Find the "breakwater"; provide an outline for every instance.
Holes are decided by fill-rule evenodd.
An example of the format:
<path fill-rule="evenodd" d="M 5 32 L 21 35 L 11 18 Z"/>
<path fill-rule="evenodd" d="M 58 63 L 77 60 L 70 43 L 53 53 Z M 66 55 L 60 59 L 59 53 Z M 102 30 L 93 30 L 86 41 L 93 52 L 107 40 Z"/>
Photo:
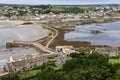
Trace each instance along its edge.
<path fill-rule="evenodd" d="M 53 54 L 54 52 L 46 48 L 44 48 L 46 47 L 40 44 L 41 43 L 32 42 L 18 41 L 8 41 L 10 42 L 6 42 L 6 48 L 18 47 L 23 46 L 24 47 L 25 46 L 32 47 L 39 51 L 40 52 L 48 53 Z"/>

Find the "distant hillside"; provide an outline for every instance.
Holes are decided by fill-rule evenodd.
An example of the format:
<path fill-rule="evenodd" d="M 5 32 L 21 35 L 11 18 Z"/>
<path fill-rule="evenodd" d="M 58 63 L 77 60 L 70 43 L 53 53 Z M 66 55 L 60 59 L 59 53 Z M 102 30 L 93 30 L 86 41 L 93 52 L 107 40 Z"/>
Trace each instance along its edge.
<path fill-rule="evenodd" d="M 85 4 L 85 5 L 63 5 L 61 4 L 61 5 L 53 5 L 53 6 L 120 6 L 120 4 L 89 4 L 87 5 Z M 34 5 L 29 5 L 29 4 L 2 4 L 2 3 L 0 3 L 0 6 L 34 6 Z M 39 6 L 38 4 L 37 6 Z M 36 5 L 35 5 L 36 6 Z"/>
<path fill-rule="evenodd" d="M 89 4 L 87 5 L 52 5 L 55 6 L 120 6 L 120 4 Z"/>
<path fill-rule="evenodd" d="M 0 6 L 32 6 L 32 5 L 20 4 L 4 4 L 0 3 Z"/>

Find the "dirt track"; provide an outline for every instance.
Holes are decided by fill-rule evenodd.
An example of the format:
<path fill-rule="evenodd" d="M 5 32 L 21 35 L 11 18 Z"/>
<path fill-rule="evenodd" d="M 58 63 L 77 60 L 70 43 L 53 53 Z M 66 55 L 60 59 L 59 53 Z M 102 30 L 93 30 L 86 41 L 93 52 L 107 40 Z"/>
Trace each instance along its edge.
<path fill-rule="evenodd" d="M 57 29 L 58 31 L 58 36 L 54 39 L 50 45 L 50 48 L 55 49 L 56 46 L 71 45 L 75 47 L 91 47 L 92 49 L 92 47 L 89 42 L 85 42 L 75 41 L 76 42 L 72 41 L 65 41 L 64 38 L 64 34 L 67 32 L 72 30 L 64 29 Z"/>
<path fill-rule="evenodd" d="M 56 46 L 71 45 L 76 48 L 81 47 L 89 47 L 93 49 L 95 46 L 90 44 L 90 42 L 75 41 L 65 41 L 64 38 L 64 34 L 67 32 L 71 31 L 71 29 L 65 29 L 55 28 L 55 32 L 57 32 L 57 36 L 56 34 L 52 39 L 48 39 L 48 40 L 44 42 L 46 43 L 47 41 L 47 45 L 46 46 L 52 49 L 55 49 Z M 86 24 L 97 23 L 97 22 L 89 20 L 85 21 L 81 21 L 75 22 L 77 21 L 73 22 L 69 21 L 71 22 L 67 21 L 69 22 L 65 23 L 68 27 L 71 27 L 72 24 L 72 28 L 74 26 L 75 27 L 77 25 L 82 25 Z M 113 22 L 118 21 L 120 20 L 118 19 L 109 19 L 107 20 L 107 19 L 102 22 L 101 23 Z M 63 23 L 65 22 L 61 23 L 59 24 L 65 24 Z M 49 27 L 51 24 L 48 24 Z M 104 46 L 103 44 L 102 48 Z M 60 23 L 55 23 L 58 24 Z"/>

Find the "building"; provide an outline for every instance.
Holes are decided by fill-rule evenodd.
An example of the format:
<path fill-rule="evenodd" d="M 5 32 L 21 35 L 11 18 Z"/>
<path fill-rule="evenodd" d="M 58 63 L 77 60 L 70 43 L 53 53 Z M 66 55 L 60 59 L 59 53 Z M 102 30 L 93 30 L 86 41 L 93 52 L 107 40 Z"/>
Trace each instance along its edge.
<path fill-rule="evenodd" d="M 9 63 L 14 62 L 24 60 L 26 59 L 25 55 L 13 55 L 15 56 L 10 56 L 10 59 L 9 57 L 8 62 L 11 62 Z"/>
<path fill-rule="evenodd" d="M 65 55 L 69 55 L 71 53 L 76 51 L 74 50 L 73 46 L 56 46 L 56 50 L 58 53 L 61 52 L 65 54 Z"/>
<path fill-rule="evenodd" d="M 32 69 L 37 66 L 41 65 L 47 61 L 48 56 L 46 55 L 41 55 L 39 56 L 35 57 L 37 58 L 31 58 L 24 60 L 23 60 L 12 62 L 7 63 L 4 67 L 5 71 L 9 72 L 13 71 L 11 72 L 16 72 L 21 71 L 21 72 L 25 70 L 29 70 Z"/>
<path fill-rule="evenodd" d="M 96 47 L 95 50 L 96 51 L 105 55 L 107 55 L 111 57 L 113 57 L 118 56 L 119 52 L 118 48 L 116 47 Z"/>
<path fill-rule="evenodd" d="M 26 60 L 20 60 L 22 61 L 10 62 L 12 63 L 7 63 L 4 68 L 6 70 L 4 71 L 10 72 L 14 72 L 23 71 L 23 69 L 27 64 Z"/>
<path fill-rule="evenodd" d="M 9 63 L 13 62 L 20 61 L 28 59 L 35 58 L 41 55 L 38 54 L 40 53 L 32 53 L 34 54 L 30 54 L 18 55 L 19 54 L 11 56 L 10 57 L 8 60 Z"/>

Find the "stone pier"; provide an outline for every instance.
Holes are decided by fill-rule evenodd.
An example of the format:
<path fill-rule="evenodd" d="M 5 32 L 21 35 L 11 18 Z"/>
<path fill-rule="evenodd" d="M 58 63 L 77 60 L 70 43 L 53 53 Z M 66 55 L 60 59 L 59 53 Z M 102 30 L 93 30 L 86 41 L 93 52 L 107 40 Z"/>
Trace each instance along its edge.
<path fill-rule="evenodd" d="M 18 41 L 9 41 L 11 42 L 6 42 L 6 48 L 18 47 L 23 46 L 24 47 L 25 46 L 32 47 L 39 51 L 39 52 L 52 53 L 53 55 L 54 52 L 46 48 L 44 47 L 46 46 L 44 46 L 39 43 L 32 42 Z"/>

